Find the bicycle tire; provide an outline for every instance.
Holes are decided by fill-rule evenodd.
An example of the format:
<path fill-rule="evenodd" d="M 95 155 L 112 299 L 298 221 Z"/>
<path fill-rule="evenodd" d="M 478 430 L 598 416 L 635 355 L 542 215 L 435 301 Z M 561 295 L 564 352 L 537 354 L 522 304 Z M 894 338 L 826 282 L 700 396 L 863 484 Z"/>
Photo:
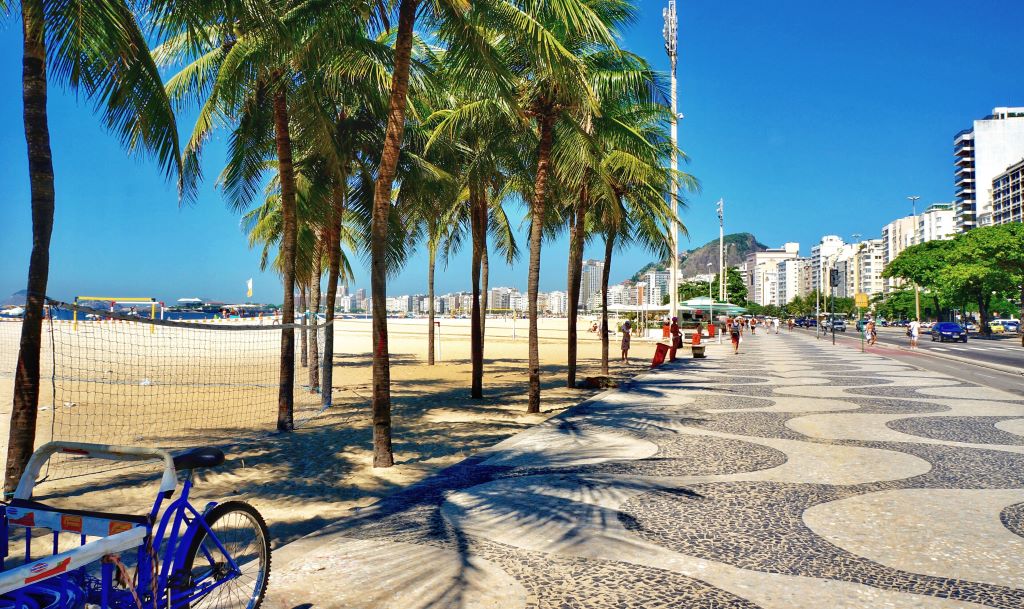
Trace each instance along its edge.
<path fill-rule="evenodd" d="M 230 542 L 223 539 L 217 530 L 217 523 L 223 521 L 232 514 L 239 514 L 255 528 L 257 541 L 260 545 L 257 550 L 263 549 L 259 559 L 263 561 L 256 576 L 256 582 L 247 602 L 243 605 L 230 603 L 210 605 L 207 601 L 213 596 L 219 599 L 223 597 L 223 589 L 232 583 L 226 583 L 217 589 L 222 591 L 219 595 L 216 590 L 186 606 L 186 609 L 225 609 L 229 608 L 246 609 L 258 609 L 261 605 L 265 595 L 271 571 L 271 553 L 268 528 L 263 518 L 256 509 L 249 504 L 242 501 L 230 501 L 216 505 L 205 517 L 207 524 L 236 561 L 240 560 L 229 546 Z M 205 529 L 200 529 L 193 538 L 183 565 L 185 574 L 192 575 L 195 561 L 203 541 L 209 537 Z"/>

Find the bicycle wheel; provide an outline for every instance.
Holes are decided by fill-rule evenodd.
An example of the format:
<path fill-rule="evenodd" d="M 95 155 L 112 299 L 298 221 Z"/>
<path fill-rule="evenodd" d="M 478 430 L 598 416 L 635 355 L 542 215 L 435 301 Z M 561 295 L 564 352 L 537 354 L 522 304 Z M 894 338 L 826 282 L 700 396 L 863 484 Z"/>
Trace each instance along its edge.
<path fill-rule="evenodd" d="M 262 602 L 267 586 L 270 572 L 271 560 L 268 529 L 262 517 L 250 504 L 239 501 L 229 501 L 216 506 L 205 516 L 207 524 L 214 535 L 241 570 L 241 574 L 231 577 L 228 561 L 206 530 L 200 530 L 193 539 L 184 562 L 185 573 L 190 575 L 190 582 L 202 582 L 211 578 L 223 582 L 204 596 L 191 602 L 190 609 L 257 609 Z"/>

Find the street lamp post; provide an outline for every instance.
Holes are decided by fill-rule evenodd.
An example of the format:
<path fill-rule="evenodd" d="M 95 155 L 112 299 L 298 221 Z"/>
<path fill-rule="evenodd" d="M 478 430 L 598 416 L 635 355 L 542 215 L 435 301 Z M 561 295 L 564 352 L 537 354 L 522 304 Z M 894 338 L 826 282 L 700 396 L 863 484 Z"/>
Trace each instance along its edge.
<path fill-rule="evenodd" d="M 915 296 L 915 318 L 919 323 L 921 318 L 920 309 L 920 288 L 916 281 L 914 282 Z M 916 209 L 916 203 L 920 198 L 920 196 L 913 195 L 906 198 L 912 202 L 912 215 L 914 218 L 914 234 L 915 238 L 914 241 L 916 241 L 917 226 Z"/>
<path fill-rule="evenodd" d="M 720 198 L 716 205 L 716 209 L 720 226 L 719 263 L 718 275 L 720 283 L 719 294 L 719 299 L 726 303 L 725 282 L 724 251 L 724 199 Z"/>
<path fill-rule="evenodd" d="M 663 33 L 665 44 L 665 49 L 670 62 L 671 72 L 671 162 L 670 193 L 672 214 L 671 237 L 670 293 L 669 314 L 670 318 L 677 315 L 678 303 L 678 281 L 679 277 L 678 258 L 677 184 L 676 177 L 678 166 L 678 143 L 677 82 L 676 78 L 677 66 L 677 39 L 678 35 L 676 7 L 675 0 L 669 0 L 668 8 L 663 9 L 664 26 Z"/>
<path fill-rule="evenodd" d="M 714 301 L 712 294 L 712 290 L 711 271 L 712 263 L 708 261 L 707 265 L 707 272 L 709 287 L 709 332 L 711 332 L 710 328 L 712 323 L 714 325 L 713 305 Z"/>

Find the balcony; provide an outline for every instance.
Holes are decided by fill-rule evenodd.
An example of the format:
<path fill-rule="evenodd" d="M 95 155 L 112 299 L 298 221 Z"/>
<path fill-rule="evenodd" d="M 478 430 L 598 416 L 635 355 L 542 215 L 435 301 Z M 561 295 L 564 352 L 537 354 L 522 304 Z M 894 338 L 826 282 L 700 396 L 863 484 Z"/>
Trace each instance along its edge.
<path fill-rule="evenodd" d="M 972 173 L 971 175 L 960 176 L 955 179 L 954 183 L 957 189 L 966 188 L 970 187 L 972 190 L 975 183 L 975 180 Z"/>
<path fill-rule="evenodd" d="M 966 155 L 964 156 L 959 156 L 956 158 L 955 165 L 961 168 L 973 168 L 974 164 L 974 159 L 973 155 Z"/>

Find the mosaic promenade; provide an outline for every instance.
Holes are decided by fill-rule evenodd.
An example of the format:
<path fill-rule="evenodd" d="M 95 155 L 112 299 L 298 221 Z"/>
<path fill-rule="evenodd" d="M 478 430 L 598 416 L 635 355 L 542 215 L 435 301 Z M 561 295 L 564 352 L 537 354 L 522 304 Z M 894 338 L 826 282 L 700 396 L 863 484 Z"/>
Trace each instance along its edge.
<path fill-rule="evenodd" d="M 622 389 L 606 393 L 324 530 L 276 551 L 268 605 L 275 607 L 425 608 L 733 608 L 752 609 L 1024 607 L 1024 398 L 918 369 L 884 358 L 786 333 L 745 338 L 740 356 L 714 345 L 705 361 L 692 360 L 639 377 Z"/>

